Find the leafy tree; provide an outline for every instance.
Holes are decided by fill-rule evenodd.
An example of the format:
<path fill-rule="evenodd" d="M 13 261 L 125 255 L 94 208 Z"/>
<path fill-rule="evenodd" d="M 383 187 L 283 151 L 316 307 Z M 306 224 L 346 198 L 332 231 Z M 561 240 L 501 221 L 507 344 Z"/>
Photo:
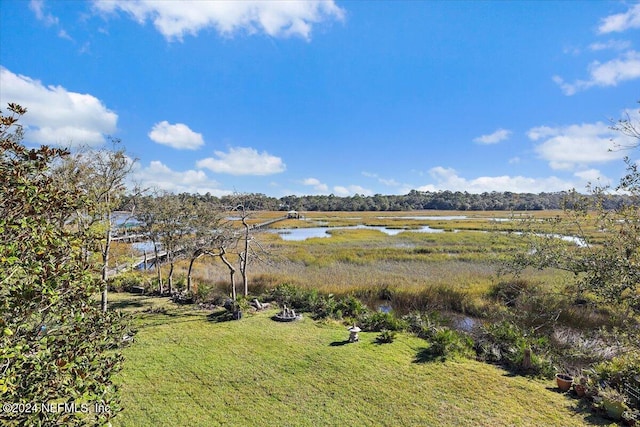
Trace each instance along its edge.
<path fill-rule="evenodd" d="M 218 206 L 209 201 L 199 200 L 192 206 L 193 211 L 188 221 L 191 232 L 184 241 L 184 245 L 185 253 L 189 260 L 189 264 L 187 276 L 187 293 L 193 290 L 192 272 L 195 261 L 205 255 L 216 255 L 210 253 L 207 244 L 215 241 L 217 237 L 222 231 L 222 213 Z"/>
<path fill-rule="evenodd" d="M 163 283 L 159 260 L 159 253 L 160 237 L 158 224 L 160 213 L 159 214 L 161 199 L 156 195 L 141 197 L 136 202 L 135 214 L 136 218 L 140 223 L 140 229 L 148 237 L 152 244 L 155 258 L 154 267 L 156 271 L 160 295 L 163 293 Z"/>
<path fill-rule="evenodd" d="M 55 175 L 59 180 L 59 186 L 69 189 L 78 188 L 92 202 L 76 213 L 75 220 L 80 227 L 92 232 L 95 237 L 92 241 L 95 250 L 99 253 L 101 258 L 100 269 L 102 288 L 101 304 L 103 311 L 107 311 L 108 295 L 108 270 L 113 228 L 114 228 L 113 211 L 119 207 L 126 192 L 125 180 L 136 162 L 128 157 L 119 139 L 111 138 L 112 147 L 98 150 L 83 148 L 71 155 L 65 156 L 55 170 Z"/>
<path fill-rule="evenodd" d="M 608 186 L 592 186 L 588 196 L 572 192 L 566 196 L 564 214 L 543 222 L 531 221 L 525 237 L 529 243 L 528 248 L 511 259 L 507 266 L 509 270 L 519 273 L 528 267 L 560 269 L 574 273 L 575 285 L 581 299 L 593 299 L 595 303 L 612 305 L 628 313 L 640 313 L 640 171 L 637 164 L 626 158 L 627 170 L 614 192 L 627 194 L 623 203 L 610 203 L 614 196 Z M 634 122 L 628 117 L 613 124 L 612 129 L 619 131 L 632 141 L 627 147 L 636 147 L 640 141 L 640 123 Z M 559 237 L 575 236 L 574 243 L 569 243 Z"/>
<path fill-rule="evenodd" d="M 173 292 L 173 275 L 175 264 L 180 252 L 185 249 L 188 237 L 192 233 L 190 220 L 194 213 L 189 204 L 184 202 L 180 196 L 163 192 L 155 201 L 156 218 L 154 231 L 158 236 L 166 255 L 170 268 L 167 278 L 169 295 Z"/>
<path fill-rule="evenodd" d="M 61 188 L 51 174 L 51 164 L 67 159 L 69 152 L 44 146 L 29 150 L 21 144 L 23 133 L 17 119 L 27 111 L 18 105 L 9 103 L 9 115 L 0 114 L 0 262 L 2 274 L 0 284 L 0 401 L 9 404 L 40 405 L 29 412 L 25 406 L 0 412 L 0 424 L 9 426 L 104 425 L 119 410 L 117 390 L 110 378 L 121 367 L 122 357 L 117 350 L 126 331 L 119 314 L 112 312 L 103 313 L 93 300 L 92 295 L 97 290 L 86 266 L 83 250 L 90 238 L 87 230 L 70 227 L 69 222 L 76 212 L 91 208 L 91 201 L 81 189 Z"/>

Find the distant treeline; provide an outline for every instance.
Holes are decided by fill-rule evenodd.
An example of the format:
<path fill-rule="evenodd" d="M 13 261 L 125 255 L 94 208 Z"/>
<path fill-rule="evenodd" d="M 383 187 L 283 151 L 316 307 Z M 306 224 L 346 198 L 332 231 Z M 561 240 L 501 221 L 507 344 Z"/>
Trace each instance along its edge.
<path fill-rule="evenodd" d="M 340 197 L 333 195 L 324 195 L 288 196 L 277 198 L 258 193 L 241 194 L 243 203 L 248 210 L 286 211 L 290 210 L 305 211 L 397 211 L 420 210 L 458 210 L 462 211 L 505 210 L 550 210 L 571 207 L 578 194 L 573 192 L 534 193 L 488 192 L 478 194 L 456 191 L 442 191 L 434 192 L 413 190 L 405 195 L 379 195 L 367 196 L 358 194 L 347 197 Z M 185 194 L 180 195 L 184 200 L 197 199 L 222 206 L 231 206 L 237 204 L 238 195 L 223 196 L 219 198 L 209 194 Z M 612 195 L 603 200 L 605 209 L 613 209 L 631 201 L 628 196 Z M 125 210 L 132 199 L 128 198 L 122 206 Z"/>

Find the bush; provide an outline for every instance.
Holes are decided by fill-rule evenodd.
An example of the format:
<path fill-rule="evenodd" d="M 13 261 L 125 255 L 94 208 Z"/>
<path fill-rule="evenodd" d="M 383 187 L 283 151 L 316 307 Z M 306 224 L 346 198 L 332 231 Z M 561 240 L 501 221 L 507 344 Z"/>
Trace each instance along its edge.
<path fill-rule="evenodd" d="M 412 333 L 423 339 L 428 339 L 432 338 L 436 330 L 437 322 L 424 313 L 417 312 L 413 312 L 402 317 L 402 321 L 405 323 L 407 331 Z"/>
<path fill-rule="evenodd" d="M 357 318 L 362 315 L 368 311 L 367 307 L 357 298 L 354 296 L 350 295 L 338 301 L 335 307 L 336 312 L 338 310 L 342 313 L 342 317 Z"/>
<path fill-rule="evenodd" d="M 330 317 L 338 318 L 342 318 L 342 312 L 337 309 L 337 303 L 335 299 L 333 294 L 328 294 L 330 295 L 324 296 L 318 295 L 317 299 L 311 302 L 313 305 L 313 314 L 314 318 L 318 319 L 322 319 Z"/>
<path fill-rule="evenodd" d="M 544 338 L 536 338 L 528 335 L 515 323 L 506 320 L 501 322 L 484 327 L 480 336 L 476 339 L 475 348 L 478 358 L 487 362 L 498 363 L 515 371 L 521 371 L 526 351 L 531 349 L 531 368 L 525 373 L 547 377 L 553 376 L 554 371 L 551 363 L 545 355 L 549 341 Z"/>
<path fill-rule="evenodd" d="M 309 290 L 297 287 L 290 284 L 280 284 L 268 294 L 268 298 L 272 299 L 282 306 L 285 305 L 298 311 L 312 313 L 314 318 L 318 319 L 329 318 L 341 319 L 344 317 L 357 318 L 367 312 L 367 308 L 361 300 L 352 295 L 340 299 L 336 299 L 333 294 L 324 295 L 315 290 Z"/>
<path fill-rule="evenodd" d="M 109 290 L 116 292 L 131 292 L 133 287 L 144 287 L 144 281 L 143 277 L 139 274 L 135 272 L 125 272 L 110 278 L 109 277 L 108 282 Z"/>
<path fill-rule="evenodd" d="M 640 378 L 640 353 L 636 352 L 630 352 L 614 358 L 609 361 L 602 362 L 594 366 L 594 371 L 601 381 L 605 381 L 612 387 L 620 389 L 627 384 L 635 384 L 636 378 Z"/>
<path fill-rule="evenodd" d="M 212 285 L 208 284 L 200 284 L 197 288 L 194 293 L 194 302 L 199 303 L 210 303 L 217 306 L 221 306 L 228 297 L 228 295 L 217 286 Z"/>
<path fill-rule="evenodd" d="M 396 331 L 401 331 L 406 329 L 407 325 L 404 321 L 395 317 L 392 313 L 380 312 L 373 313 L 366 313 L 359 318 L 358 320 L 363 330 L 368 331 L 379 332 L 383 330 Z"/>
<path fill-rule="evenodd" d="M 448 359 L 459 357 L 469 357 L 473 356 L 473 340 L 467 335 L 448 328 L 437 328 L 430 341 L 430 345 L 422 351 L 418 357 L 424 361 L 433 360 L 439 360 L 444 361 Z"/>
<path fill-rule="evenodd" d="M 300 311 L 310 311 L 310 300 L 313 300 L 313 292 L 306 291 L 288 283 L 284 283 L 279 285 L 270 292 L 270 297 L 280 305 L 286 305 Z M 315 292 L 317 296 L 317 291 L 315 291 Z"/>
<path fill-rule="evenodd" d="M 396 334 L 396 332 L 383 329 L 380 334 L 376 339 L 376 342 L 380 344 L 387 343 L 391 343 L 395 340 Z"/>

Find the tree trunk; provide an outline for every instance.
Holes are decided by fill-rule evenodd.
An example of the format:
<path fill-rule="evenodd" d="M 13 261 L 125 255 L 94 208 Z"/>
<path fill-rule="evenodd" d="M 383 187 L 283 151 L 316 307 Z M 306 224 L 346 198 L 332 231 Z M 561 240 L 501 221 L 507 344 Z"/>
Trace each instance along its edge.
<path fill-rule="evenodd" d="M 108 270 L 109 253 L 111 241 L 111 223 L 110 218 L 107 222 L 106 242 L 102 252 L 102 260 L 103 262 L 101 274 L 102 287 L 103 285 L 101 300 L 101 307 L 103 312 L 106 312 L 108 307 Z"/>
<path fill-rule="evenodd" d="M 235 282 L 235 277 L 234 277 L 236 270 L 228 260 L 226 259 L 225 255 L 226 251 L 222 247 L 219 255 L 224 264 L 229 268 L 230 274 L 231 289 L 232 299 L 235 301 L 237 298 L 237 294 Z"/>
<path fill-rule="evenodd" d="M 233 301 L 237 300 L 237 294 L 234 276 L 235 272 L 235 269 L 231 269 L 233 270 L 230 270 L 230 275 L 232 299 L 235 300 Z"/>
<path fill-rule="evenodd" d="M 195 254 L 191 257 L 188 269 L 187 278 L 187 292 L 190 292 L 192 287 L 192 269 L 195 262 L 201 255 L 202 257 L 202 252 L 199 250 L 194 253 Z"/>
<path fill-rule="evenodd" d="M 154 252 L 155 258 L 154 263 L 156 270 L 157 276 L 160 295 L 162 295 L 163 291 L 163 286 L 161 272 L 159 264 L 159 253 L 157 245 L 155 241 L 153 242 L 154 246 Z"/>
<path fill-rule="evenodd" d="M 248 283 L 247 268 L 249 253 L 249 236 L 250 238 L 249 226 L 246 221 L 246 215 L 243 208 L 242 222 L 245 229 L 244 244 L 244 253 L 240 255 L 240 261 L 241 271 L 243 282 L 243 294 L 245 297 L 248 296 Z"/>
<path fill-rule="evenodd" d="M 170 268 L 168 276 L 168 289 L 169 295 L 171 295 L 173 291 L 173 279 L 174 263 L 173 259 L 171 259 L 170 264 Z"/>
<path fill-rule="evenodd" d="M 248 296 L 248 281 L 246 268 L 247 256 L 246 252 L 242 252 L 244 253 L 239 254 L 240 264 L 240 269 L 242 277 L 243 285 L 243 292 L 244 296 Z"/>

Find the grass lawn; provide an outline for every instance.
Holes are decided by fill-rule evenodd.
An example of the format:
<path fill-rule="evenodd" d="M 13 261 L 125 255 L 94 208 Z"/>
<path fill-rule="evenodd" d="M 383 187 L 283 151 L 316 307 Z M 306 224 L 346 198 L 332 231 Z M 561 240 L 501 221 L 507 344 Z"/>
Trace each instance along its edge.
<path fill-rule="evenodd" d="M 606 421 L 578 409 L 580 401 L 556 391 L 554 382 L 512 376 L 500 368 L 469 360 L 442 363 L 418 361 L 418 353 L 428 344 L 421 339 L 400 333 L 392 344 L 375 344 L 376 333 L 362 333 L 360 343 L 345 344 L 348 333 L 342 324 L 313 322 L 308 316 L 299 322 L 280 323 L 270 320 L 275 311 L 247 315 L 241 321 L 217 322 L 211 312 L 175 306 L 165 300 L 125 294 L 111 294 L 112 306 L 134 313 L 138 330 L 134 344 L 125 350 L 126 363 L 115 381 L 121 386 L 123 410 L 114 420 L 114 426 L 408 426 L 562 426 L 609 425 Z M 149 306 L 164 307 L 164 312 L 143 312 Z"/>

